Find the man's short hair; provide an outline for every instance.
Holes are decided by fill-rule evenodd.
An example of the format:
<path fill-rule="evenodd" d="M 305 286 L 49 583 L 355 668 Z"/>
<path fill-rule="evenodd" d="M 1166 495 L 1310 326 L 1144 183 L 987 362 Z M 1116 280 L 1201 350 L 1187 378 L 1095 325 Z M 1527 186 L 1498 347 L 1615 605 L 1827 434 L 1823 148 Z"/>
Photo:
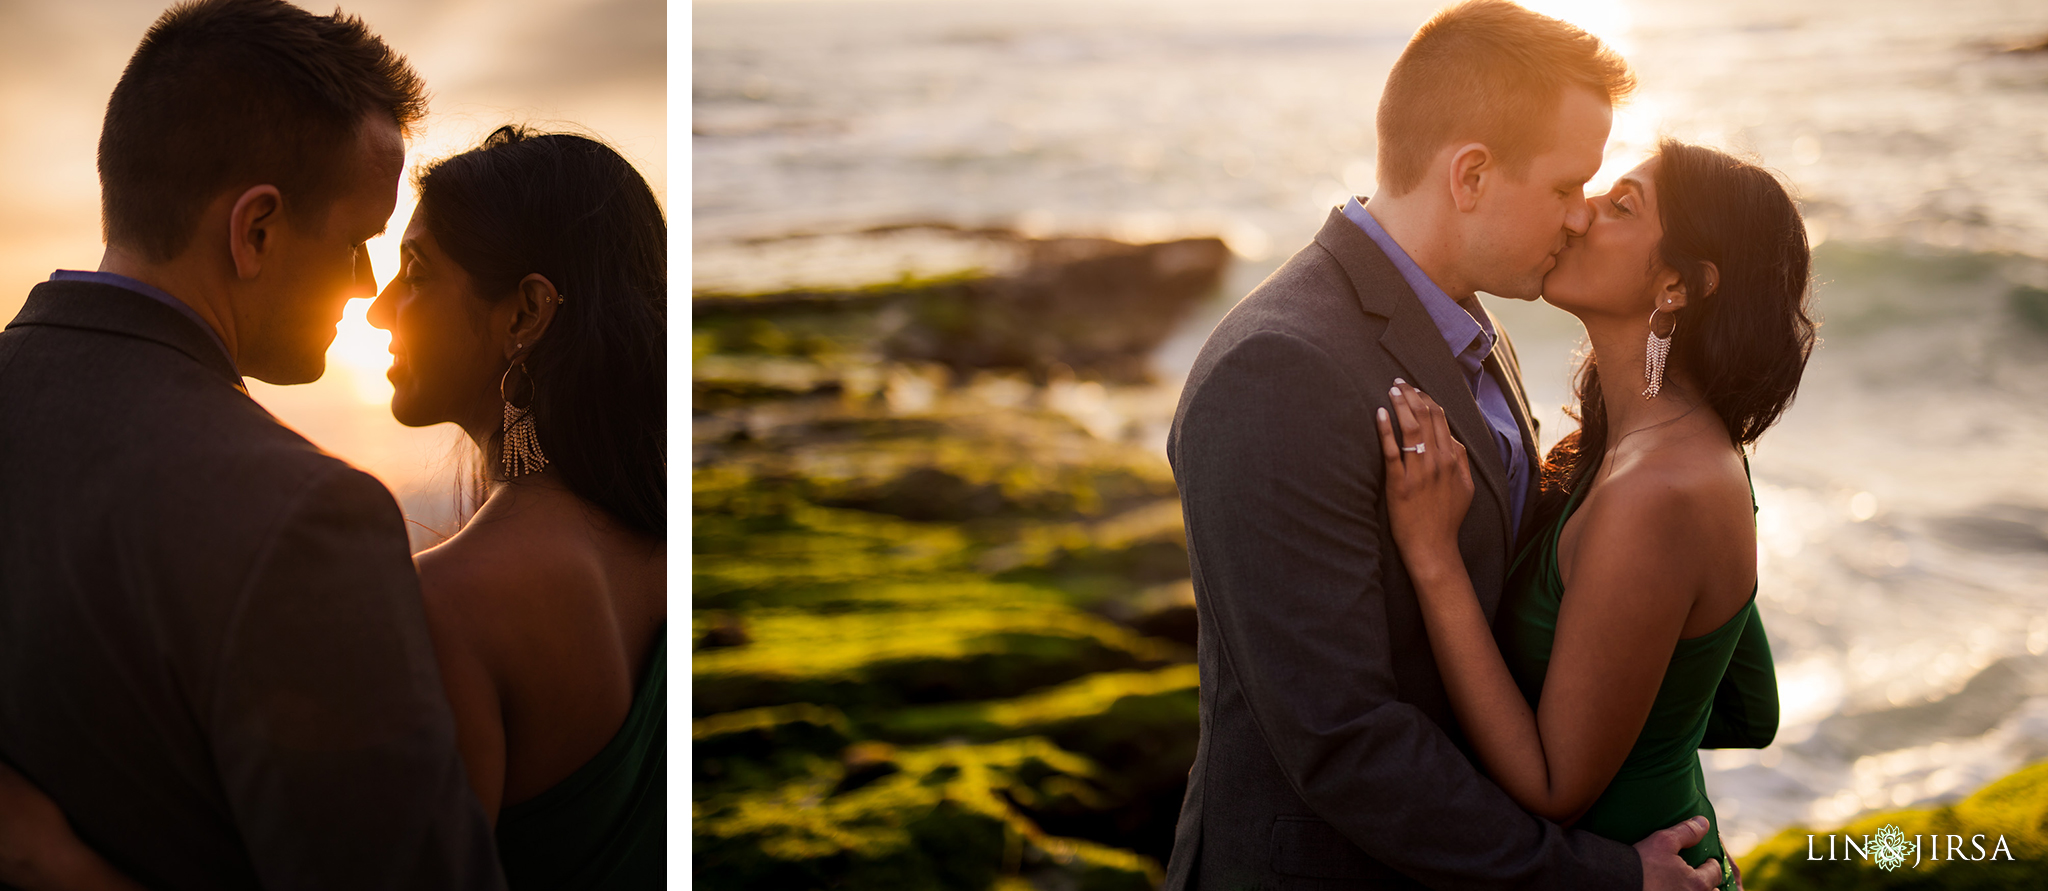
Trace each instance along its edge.
<path fill-rule="evenodd" d="M 1433 157 L 1453 141 L 1484 143 L 1511 174 L 1525 175 L 1530 161 L 1549 146 L 1555 114 L 1568 87 L 1584 88 L 1614 104 L 1626 99 L 1636 88 L 1635 76 L 1625 61 L 1597 38 L 1572 25 L 1503 0 L 1470 0 L 1442 9 L 1418 30 L 1394 65 L 1380 99 L 1376 119 L 1378 183 L 1398 196 L 1419 186 Z"/>
<path fill-rule="evenodd" d="M 185 249 L 207 204 L 224 190 L 274 184 L 285 198 L 286 213 L 297 220 L 316 220 L 348 182 L 363 120 L 371 114 L 387 115 L 407 134 L 427 108 L 423 82 L 407 63 L 353 15 L 318 16 L 279 0 L 191 0 L 168 9 L 147 32 L 110 97 L 98 149 L 104 236 L 109 244 L 132 250 L 155 262 L 169 261 Z"/>

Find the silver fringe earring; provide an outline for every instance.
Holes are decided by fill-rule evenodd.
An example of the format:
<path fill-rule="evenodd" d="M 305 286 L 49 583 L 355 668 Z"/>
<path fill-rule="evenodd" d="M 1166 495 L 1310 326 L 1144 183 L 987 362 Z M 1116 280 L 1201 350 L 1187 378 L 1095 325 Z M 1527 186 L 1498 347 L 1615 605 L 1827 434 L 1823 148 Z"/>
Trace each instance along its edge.
<path fill-rule="evenodd" d="M 504 417 L 501 435 L 501 460 L 506 479 L 540 471 L 548 462 L 539 445 L 531 397 L 532 379 L 523 362 L 507 367 L 505 375 L 501 377 L 501 398 L 504 404 Z M 524 407 L 514 406 L 506 385 L 512 367 L 517 367 L 526 379 L 530 393 L 528 404 Z"/>
<path fill-rule="evenodd" d="M 1670 331 L 1660 338 L 1656 331 L 1656 320 L 1658 309 L 1653 308 L 1646 348 L 1644 371 L 1647 385 L 1640 395 L 1647 399 L 1654 399 L 1659 395 L 1673 337 L 1675 336 L 1676 320 L 1673 319 Z"/>

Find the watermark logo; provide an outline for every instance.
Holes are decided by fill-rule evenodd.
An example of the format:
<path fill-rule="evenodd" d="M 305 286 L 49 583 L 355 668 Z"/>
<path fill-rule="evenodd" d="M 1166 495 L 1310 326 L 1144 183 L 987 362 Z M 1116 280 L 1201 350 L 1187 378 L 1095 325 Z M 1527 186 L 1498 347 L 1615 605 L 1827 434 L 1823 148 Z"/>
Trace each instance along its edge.
<path fill-rule="evenodd" d="M 1917 845 L 1908 845 L 1904 834 L 1896 825 L 1887 824 L 1872 838 L 1869 848 L 1869 853 L 1878 867 L 1888 872 L 1903 864 L 1908 853 L 1917 853 Z"/>
<path fill-rule="evenodd" d="M 1931 834 L 1907 836 L 1895 824 L 1887 824 L 1874 834 L 1861 836 L 1829 834 L 1824 855 L 1819 849 L 1816 835 L 1809 835 L 1808 860 L 1867 860 L 1887 872 L 1906 864 L 1910 855 L 1914 868 L 1924 861 L 1961 860 L 1965 861 L 2014 860 L 2003 835 L 1998 836 L 1987 850 L 1988 834 L 1977 834 L 1972 836 Z"/>

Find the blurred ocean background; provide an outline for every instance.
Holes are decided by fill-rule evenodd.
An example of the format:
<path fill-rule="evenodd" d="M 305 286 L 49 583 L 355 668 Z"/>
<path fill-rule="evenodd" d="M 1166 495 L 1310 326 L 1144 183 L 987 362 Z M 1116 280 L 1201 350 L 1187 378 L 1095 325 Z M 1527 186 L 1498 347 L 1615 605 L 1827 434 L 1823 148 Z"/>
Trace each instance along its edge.
<path fill-rule="evenodd" d="M 387 234 L 369 245 L 380 287 L 398 272 L 397 242 L 415 203 L 409 176 L 421 164 L 465 150 L 501 124 L 520 123 L 599 136 L 619 150 L 648 180 L 658 197 L 667 194 L 666 9 L 659 0 L 364 0 L 339 4 L 411 61 L 428 84 L 431 113 L 408 146 L 407 172 Z M 0 0 L 0 165 L 0 318 L 12 318 L 31 288 L 56 269 L 95 269 L 102 252 L 95 153 L 106 100 L 147 28 L 169 5 L 168 0 L 95 0 L 86 4 Z M 400 499 L 411 521 L 415 549 L 453 532 L 458 512 L 456 493 L 467 443 L 451 424 L 417 430 L 401 427 L 388 414 L 388 335 L 364 321 L 369 299 L 349 303 L 320 382 L 280 388 L 249 379 L 250 392 L 262 405 L 317 444 L 377 475 Z M 330 13 L 336 4 L 301 3 L 315 12 Z"/>
<path fill-rule="evenodd" d="M 2048 753 L 2048 321 L 2048 8 L 2034 0 L 1730 0 L 1562 0 L 1529 4 L 1607 37 L 1637 66 L 1643 90 L 1617 117 L 1603 182 L 1639 162 L 1660 134 L 1699 141 L 1761 160 L 1795 187 L 1815 245 L 1821 339 L 1795 406 L 1757 449 L 1762 609 L 1780 671 L 1784 726 L 1770 749 L 1702 753 L 1725 837 L 1738 853 L 1790 824 L 1831 827 L 1874 809 L 1952 802 Z M 1436 3 L 1171 0 L 975 3 L 934 0 L 748 0 L 694 6 L 692 126 L 694 288 L 700 295 L 827 289 L 931 275 L 996 261 L 915 232 L 994 228 L 1034 237 L 1098 236 L 1136 243 L 1219 236 L 1235 256 L 1222 281 L 1149 356 L 1153 380 L 978 376 L 952 398 L 1063 414 L 1093 442 L 1125 445 L 1156 463 L 1180 382 L 1207 332 L 1235 301 L 1310 237 L 1336 202 L 1374 189 L 1373 111 L 1387 68 Z M 773 561 L 703 530 L 722 442 L 774 442 L 774 412 L 707 407 L 703 368 L 722 348 L 698 343 L 699 646 L 698 664 L 698 689 L 769 631 L 745 611 L 780 596 L 733 573 Z M 1551 307 L 1488 299 L 1513 332 L 1547 442 L 1561 436 L 1578 323 Z M 900 418 L 945 405 L 946 380 L 897 365 L 827 399 L 885 398 Z M 925 223 L 870 242 L 834 236 Z"/>

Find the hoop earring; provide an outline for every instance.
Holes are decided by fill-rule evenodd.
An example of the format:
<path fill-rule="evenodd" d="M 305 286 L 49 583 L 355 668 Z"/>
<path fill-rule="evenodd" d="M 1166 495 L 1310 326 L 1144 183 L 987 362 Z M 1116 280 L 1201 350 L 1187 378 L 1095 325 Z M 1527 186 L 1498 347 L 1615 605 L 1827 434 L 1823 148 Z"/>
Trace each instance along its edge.
<path fill-rule="evenodd" d="M 1653 399 L 1659 396 L 1672 340 L 1675 336 L 1676 322 L 1674 317 L 1671 329 L 1664 337 L 1660 338 L 1655 331 L 1655 320 L 1659 310 L 1654 307 L 1650 320 L 1650 329 L 1647 339 L 1644 370 L 1647 387 L 1640 394 L 1647 399 Z"/>
<path fill-rule="evenodd" d="M 530 392 L 534 389 L 531 375 L 522 361 L 507 368 L 501 379 L 500 393 L 504 406 L 504 417 L 501 432 L 501 461 L 506 479 L 540 471 L 548 462 L 539 445 L 533 411 L 533 399 L 531 393 L 528 404 L 523 407 L 513 405 L 507 389 L 510 371 L 516 366 L 526 378 Z"/>

